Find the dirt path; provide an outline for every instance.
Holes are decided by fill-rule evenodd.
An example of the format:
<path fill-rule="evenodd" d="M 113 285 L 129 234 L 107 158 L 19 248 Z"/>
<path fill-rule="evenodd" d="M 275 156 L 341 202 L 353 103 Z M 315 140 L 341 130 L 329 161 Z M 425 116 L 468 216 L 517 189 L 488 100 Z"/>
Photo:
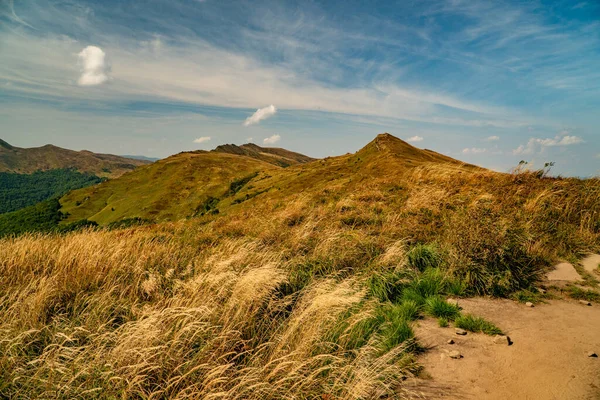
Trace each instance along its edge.
<path fill-rule="evenodd" d="M 600 354 L 600 306 L 596 304 L 588 308 L 574 301 L 556 300 L 530 308 L 513 301 L 476 298 L 461 300 L 460 304 L 466 312 L 481 316 L 495 323 L 514 341 L 513 345 L 495 344 L 492 337 L 481 334 L 456 335 L 453 328 L 439 328 L 435 320 L 420 321 L 416 330 L 417 336 L 422 344 L 431 348 L 418 359 L 432 379 L 414 381 L 416 391 L 424 390 L 426 399 L 509 399 L 513 400 L 578 399 L 600 399 L 600 358 L 587 357 L 590 350 Z M 458 350 L 464 357 L 458 360 L 449 358 L 446 354 L 451 350 Z M 453 339 L 457 344 L 447 345 L 448 339 Z"/>
<path fill-rule="evenodd" d="M 581 262 L 583 266 L 586 271 L 592 274 L 599 272 L 600 260 L 600 255 L 596 254 L 592 254 L 582 260 Z"/>

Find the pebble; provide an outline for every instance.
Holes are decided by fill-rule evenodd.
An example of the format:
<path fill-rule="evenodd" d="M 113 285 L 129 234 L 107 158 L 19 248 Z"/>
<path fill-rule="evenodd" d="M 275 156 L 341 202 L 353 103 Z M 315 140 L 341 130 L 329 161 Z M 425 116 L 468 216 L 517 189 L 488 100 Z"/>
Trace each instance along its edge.
<path fill-rule="evenodd" d="M 449 345 L 455 344 L 455 341 L 453 339 L 449 339 L 447 342 L 447 344 L 451 344 Z"/>
<path fill-rule="evenodd" d="M 534 304 L 531 302 L 527 302 L 524 304 L 528 307 L 534 307 Z"/>
<path fill-rule="evenodd" d="M 458 328 L 457 329 L 456 327 L 455 332 L 457 335 L 461 335 L 462 336 L 467 335 L 467 332 L 465 330 Z"/>
<path fill-rule="evenodd" d="M 497 344 L 504 344 L 509 346 L 513 344 L 513 343 L 510 337 L 505 335 L 496 335 L 493 340 L 494 343 Z"/>
<path fill-rule="evenodd" d="M 592 351 L 588 353 L 588 357 L 593 358 L 598 358 L 598 354 L 595 352 Z"/>
<path fill-rule="evenodd" d="M 448 354 L 449 357 L 454 359 L 458 359 L 462 358 L 462 357 L 461 353 L 455 350 L 454 351 L 450 351 Z"/>
<path fill-rule="evenodd" d="M 580 303 L 587 306 L 591 306 L 591 303 L 589 301 L 585 300 L 579 300 Z"/>

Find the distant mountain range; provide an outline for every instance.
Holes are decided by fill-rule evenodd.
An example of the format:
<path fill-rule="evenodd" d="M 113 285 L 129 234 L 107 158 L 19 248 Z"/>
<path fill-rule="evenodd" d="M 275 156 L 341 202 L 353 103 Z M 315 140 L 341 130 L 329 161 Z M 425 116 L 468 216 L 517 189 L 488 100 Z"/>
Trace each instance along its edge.
<path fill-rule="evenodd" d="M 44 171 L 56 169 L 73 169 L 83 173 L 89 173 L 101 177 L 115 178 L 133 170 L 139 166 L 149 164 L 151 160 L 96 153 L 88 151 L 74 151 L 50 145 L 34 148 L 21 148 L 13 146 L 0 138 L 0 172 L 11 172 L 23 174 L 28 174 L 38 171 Z"/>

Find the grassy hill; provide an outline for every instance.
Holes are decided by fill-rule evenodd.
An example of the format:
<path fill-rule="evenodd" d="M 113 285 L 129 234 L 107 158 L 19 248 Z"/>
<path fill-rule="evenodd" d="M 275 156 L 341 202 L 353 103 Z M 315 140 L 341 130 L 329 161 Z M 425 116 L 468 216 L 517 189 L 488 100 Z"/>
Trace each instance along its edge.
<path fill-rule="evenodd" d="M 113 155 L 93 153 L 89 151 L 75 151 L 61 148 L 51 145 L 35 148 L 21 148 L 13 146 L 0 139 L 0 172 L 10 172 L 28 174 L 38 171 L 43 171 L 55 169 L 74 169 L 83 173 L 90 173 L 100 177 L 114 178 L 132 170 L 139 166 L 148 164 L 150 161 L 131 159 Z"/>
<path fill-rule="evenodd" d="M 540 299 L 541 278 L 553 260 L 571 260 L 600 249 L 600 180 L 546 177 L 543 171 L 518 170 L 506 175 L 463 163 L 431 151 L 420 150 L 386 133 L 355 153 L 282 168 L 248 156 L 214 152 L 179 154 L 93 188 L 74 191 L 60 201 L 73 218 L 92 218 L 101 224 L 154 211 L 154 219 L 175 220 L 120 229 L 97 229 L 61 235 L 26 235 L 0 241 L 0 396 L 38 398 L 117 398 L 372 399 L 409 397 L 421 389 L 407 384 L 407 379 L 423 373 L 414 356 L 424 351 L 413 329 L 416 320 L 435 317 L 441 326 L 452 326 L 483 334 L 497 334 L 505 328 L 466 312 L 446 299 L 480 295 Z"/>
<path fill-rule="evenodd" d="M 226 196 L 230 191 L 230 186 L 249 177 L 259 180 L 271 171 L 279 168 L 273 165 L 253 158 L 225 153 L 207 152 L 189 152 L 176 155 L 139 168 L 132 172 L 117 179 L 110 180 L 96 186 L 71 192 L 61 199 L 62 212 L 69 215 L 67 222 L 86 219 L 105 224 L 128 218 L 140 218 L 157 221 L 166 220 L 175 220 L 191 217 L 213 209 L 214 199 Z"/>

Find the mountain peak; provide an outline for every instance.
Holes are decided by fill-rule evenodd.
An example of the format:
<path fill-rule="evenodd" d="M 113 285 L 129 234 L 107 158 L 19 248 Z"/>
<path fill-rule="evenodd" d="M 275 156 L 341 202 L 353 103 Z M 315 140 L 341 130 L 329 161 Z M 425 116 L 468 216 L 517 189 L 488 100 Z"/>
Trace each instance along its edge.
<path fill-rule="evenodd" d="M 386 132 L 379 134 L 356 154 L 360 157 L 369 158 L 391 158 L 402 160 L 403 164 L 408 165 L 417 165 L 426 162 L 431 162 L 454 163 L 463 164 L 462 162 L 427 149 L 420 149 L 410 144 L 405 141 Z"/>

